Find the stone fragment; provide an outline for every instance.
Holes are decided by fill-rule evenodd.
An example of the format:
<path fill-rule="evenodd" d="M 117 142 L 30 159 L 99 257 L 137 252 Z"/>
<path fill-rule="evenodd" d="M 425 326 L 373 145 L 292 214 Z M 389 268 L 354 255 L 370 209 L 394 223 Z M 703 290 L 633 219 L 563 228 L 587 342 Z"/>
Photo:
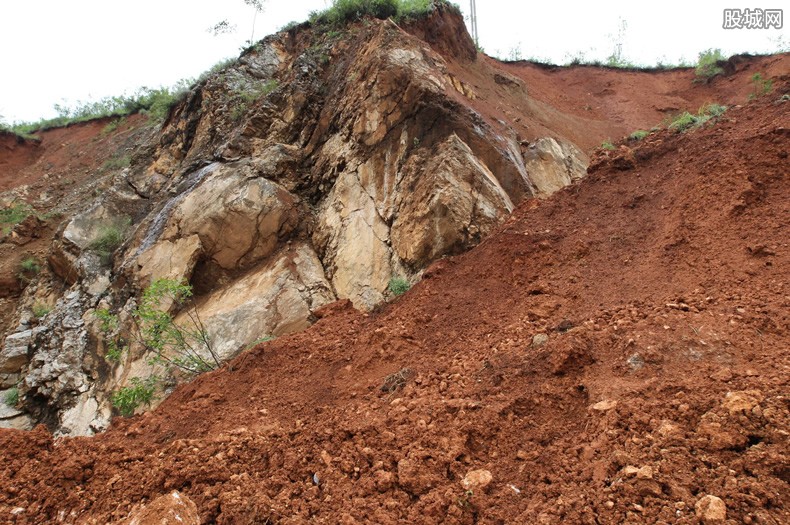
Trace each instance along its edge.
<path fill-rule="evenodd" d="M 177 491 L 160 497 L 130 514 L 120 525 L 197 525 L 201 523 L 196 504 L 186 496 Z"/>
<path fill-rule="evenodd" d="M 617 401 L 608 399 L 607 400 L 603 400 L 597 403 L 593 404 L 590 408 L 595 411 L 604 412 L 612 409 L 617 406 Z"/>
<path fill-rule="evenodd" d="M 493 477 L 490 471 L 482 469 L 469 471 L 462 480 L 462 486 L 467 490 L 471 490 L 473 491 L 482 489 L 489 485 L 493 479 Z"/>
<path fill-rule="evenodd" d="M 719 498 L 712 495 L 705 495 L 695 504 L 695 512 L 697 517 L 704 525 L 713 524 L 721 524 L 725 523 L 726 517 L 726 504 Z"/>
<path fill-rule="evenodd" d="M 543 346 L 547 343 L 549 339 L 547 334 L 542 333 L 538 333 L 533 336 L 532 341 L 532 346 L 536 348 Z"/>

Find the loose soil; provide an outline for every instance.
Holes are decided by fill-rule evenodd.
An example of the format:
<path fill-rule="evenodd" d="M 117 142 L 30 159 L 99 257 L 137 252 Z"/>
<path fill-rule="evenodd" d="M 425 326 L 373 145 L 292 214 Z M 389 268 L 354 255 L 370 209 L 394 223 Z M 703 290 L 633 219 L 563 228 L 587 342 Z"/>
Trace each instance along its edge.
<path fill-rule="evenodd" d="M 318 323 L 306 331 L 259 345 L 223 368 L 179 387 L 157 410 L 131 419 L 117 418 L 109 431 L 96 437 L 54 440 L 42 426 L 32 432 L 0 431 L 0 516 L 8 523 L 107 523 L 124 518 L 135 508 L 175 489 L 196 503 L 203 523 L 451 524 L 560 523 L 699 523 L 694 506 L 706 493 L 724 500 L 728 523 L 789 523 L 788 388 L 790 325 L 788 102 L 778 100 L 786 81 L 773 94 L 727 112 L 715 125 L 683 133 L 660 131 L 641 142 L 594 155 L 589 177 L 546 200 L 526 200 L 505 224 L 468 254 L 435 262 L 411 291 L 378 311 L 362 315 L 343 302 L 326 309 Z M 587 75 L 603 78 L 620 74 L 583 68 L 562 73 L 514 63 L 513 75 L 564 76 L 569 85 Z M 664 102 L 649 110 L 619 109 L 622 121 L 605 130 L 645 127 L 638 120 L 661 112 Z M 469 471 L 482 469 L 493 475 L 490 484 L 468 490 L 461 482 Z M 601 103 L 600 114 L 615 111 L 604 103 L 609 95 L 578 85 Z M 643 107 L 637 89 L 619 95 L 633 97 L 633 108 Z M 574 96 L 555 87 L 556 102 Z"/>

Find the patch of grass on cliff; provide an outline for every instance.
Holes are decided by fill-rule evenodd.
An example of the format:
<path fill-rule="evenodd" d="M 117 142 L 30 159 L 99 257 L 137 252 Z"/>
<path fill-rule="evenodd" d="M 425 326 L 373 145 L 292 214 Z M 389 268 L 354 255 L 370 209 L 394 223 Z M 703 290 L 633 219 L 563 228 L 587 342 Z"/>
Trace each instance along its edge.
<path fill-rule="evenodd" d="M 310 22 L 315 25 L 324 25 L 339 26 L 368 17 L 372 17 L 380 19 L 386 19 L 391 17 L 397 20 L 414 19 L 427 15 L 439 4 L 449 4 L 443 0 L 334 0 L 332 6 L 323 11 L 310 13 Z"/>
<path fill-rule="evenodd" d="M 99 255 L 103 264 L 107 264 L 111 261 L 112 255 L 118 247 L 122 244 L 125 232 L 130 223 L 129 218 L 119 220 L 110 222 L 100 225 L 88 248 Z"/>
<path fill-rule="evenodd" d="M 116 156 L 110 159 L 103 163 L 102 167 L 102 171 L 115 170 L 120 170 L 129 167 L 131 164 L 131 156 L 127 154 L 127 155 Z"/>
<path fill-rule="evenodd" d="M 19 400 L 19 390 L 17 387 L 13 387 L 6 391 L 3 400 L 6 405 L 10 407 L 14 407 L 18 404 Z"/>
<path fill-rule="evenodd" d="M 404 278 L 400 277 L 392 277 L 388 284 L 388 288 L 391 293 L 395 296 L 399 296 L 404 294 L 410 289 L 410 285 L 408 281 Z"/>
<path fill-rule="evenodd" d="M 8 235 L 13 227 L 22 222 L 29 216 L 34 213 L 32 208 L 27 203 L 21 202 L 19 203 L 14 203 L 9 206 L 0 209 L 0 229 L 3 235 Z"/>
<path fill-rule="evenodd" d="M 21 271 L 26 273 L 35 275 L 39 273 L 41 269 L 40 264 L 36 258 L 32 257 L 27 257 L 21 261 L 20 266 Z"/>
<path fill-rule="evenodd" d="M 708 104 L 701 107 L 697 114 L 692 114 L 687 111 L 679 115 L 669 124 L 668 128 L 680 132 L 684 132 L 694 128 L 700 127 L 712 120 L 715 122 L 727 109 L 727 107 L 719 104 Z"/>

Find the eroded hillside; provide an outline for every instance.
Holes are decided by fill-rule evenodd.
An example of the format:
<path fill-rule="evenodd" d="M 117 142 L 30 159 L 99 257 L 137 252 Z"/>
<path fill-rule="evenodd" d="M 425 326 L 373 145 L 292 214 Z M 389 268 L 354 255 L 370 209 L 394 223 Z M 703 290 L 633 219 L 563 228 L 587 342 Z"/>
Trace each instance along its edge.
<path fill-rule="evenodd" d="M 131 347 L 119 362 L 109 360 L 96 309 L 107 309 L 128 322 L 142 289 L 159 278 L 185 279 L 197 294 L 195 308 L 224 361 L 266 336 L 282 336 L 177 389 L 158 410 L 133 421 L 117 420 L 104 436 L 53 443 L 45 430 L 4 435 L 5 506 L 18 522 L 108 522 L 175 488 L 194 502 L 203 522 L 322 522 L 431 523 L 693 521 L 695 503 L 707 492 L 724 499 L 731 517 L 764 524 L 784 521 L 787 406 L 781 396 L 787 364 L 786 231 L 787 56 L 732 59 L 727 75 L 696 85 L 693 70 L 650 72 L 505 64 L 477 55 L 457 13 L 440 7 L 429 18 L 400 27 L 392 21 L 369 20 L 337 33 L 302 27 L 270 37 L 231 66 L 197 85 L 158 130 L 137 116 L 109 133 L 100 122 L 45 132 L 37 144 L 8 138 L 0 165 L 5 203 L 26 201 L 38 211 L 4 237 L 2 256 L 7 335 L 2 352 L 3 388 L 18 388 L 21 403 L 2 413 L 5 423 L 26 428 L 39 421 L 61 434 L 89 434 L 109 426 L 109 392 L 150 370 L 149 354 Z M 595 153 L 589 175 L 583 182 L 595 145 L 708 103 L 743 104 L 754 88 L 749 78 L 758 71 L 776 81 L 774 92 L 686 134 L 662 130 L 612 152 Z M 124 231 L 123 243 L 106 258 L 95 250 L 96 234 L 110 225 Z M 396 303 L 379 309 L 394 275 L 422 282 Z M 474 469 L 494 476 L 484 487 L 461 484 Z M 18 279 L 20 263 L 33 255 L 41 270 Z M 463 257 L 445 259 L 486 239 Z M 52 309 L 39 318 L 32 313 L 43 304 Z"/>

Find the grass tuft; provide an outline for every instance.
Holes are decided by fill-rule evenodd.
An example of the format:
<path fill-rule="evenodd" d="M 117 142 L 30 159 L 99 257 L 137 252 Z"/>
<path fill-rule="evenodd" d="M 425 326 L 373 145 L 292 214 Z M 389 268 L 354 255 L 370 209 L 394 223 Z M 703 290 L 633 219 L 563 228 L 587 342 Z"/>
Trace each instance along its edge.
<path fill-rule="evenodd" d="M 403 294 L 410 289 L 409 281 L 404 278 L 400 277 L 392 277 L 388 284 L 388 290 L 395 296 L 399 296 Z"/>

